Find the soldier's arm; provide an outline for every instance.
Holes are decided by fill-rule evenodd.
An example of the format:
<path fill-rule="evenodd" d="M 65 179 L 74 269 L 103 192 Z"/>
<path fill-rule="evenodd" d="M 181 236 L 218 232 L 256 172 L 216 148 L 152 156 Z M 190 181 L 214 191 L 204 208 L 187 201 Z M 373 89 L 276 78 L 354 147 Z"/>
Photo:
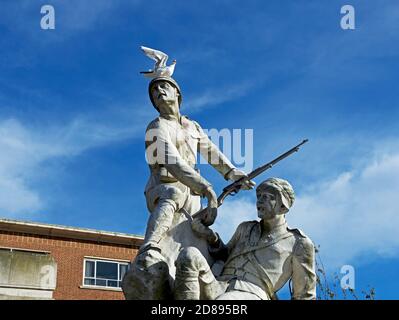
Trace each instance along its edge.
<path fill-rule="evenodd" d="M 217 260 L 221 260 L 226 261 L 231 252 L 238 242 L 241 236 L 243 228 L 245 228 L 245 222 L 242 222 L 237 228 L 235 232 L 230 240 L 227 244 L 224 244 L 224 243 L 220 237 L 216 232 L 217 240 L 213 244 L 209 244 L 209 252 L 213 258 Z"/>
<path fill-rule="evenodd" d="M 194 121 L 193 122 L 197 129 L 200 136 L 199 143 L 199 151 L 202 156 L 228 181 L 228 173 L 232 170 L 236 168 L 230 161 L 219 149 L 209 138 L 204 132 L 200 125 Z"/>
<path fill-rule="evenodd" d="M 292 260 L 292 266 L 293 270 L 292 279 L 292 299 L 311 300 L 316 298 L 316 284 L 315 261 L 315 249 L 313 244 L 309 238 L 304 237 L 299 239 L 298 239 L 294 249 Z"/>
<path fill-rule="evenodd" d="M 208 181 L 199 175 L 180 155 L 177 149 L 171 140 L 168 130 L 169 129 L 158 122 L 154 122 L 146 129 L 146 158 L 149 164 L 156 164 L 163 165 L 174 177 L 192 190 L 202 195 L 211 185 Z"/>

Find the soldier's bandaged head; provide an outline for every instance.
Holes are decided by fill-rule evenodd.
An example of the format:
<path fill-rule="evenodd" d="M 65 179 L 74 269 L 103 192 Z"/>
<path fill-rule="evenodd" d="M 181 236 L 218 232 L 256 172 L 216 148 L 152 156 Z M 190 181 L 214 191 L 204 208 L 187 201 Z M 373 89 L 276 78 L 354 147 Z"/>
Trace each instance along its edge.
<path fill-rule="evenodd" d="M 257 187 L 256 192 L 261 191 L 272 190 L 277 191 L 281 198 L 281 201 L 285 208 L 288 209 L 293 205 L 295 198 L 294 190 L 293 189 L 291 185 L 288 181 L 278 178 L 269 178 L 263 182 Z"/>
<path fill-rule="evenodd" d="M 151 80 L 151 81 L 149 84 L 148 90 L 150 99 L 154 107 L 159 111 L 159 110 L 154 101 L 152 95 L 152 88 L 154 84 L 158 82 L 163 81 L 167 82 L 177 89 L 178 95 L 179 93 L 178 99 L 178 103 L 180 108 L 182 101 L 182 96 L 180 87 L 174 79 L 170 77 L 166 77 L 162 76 L 163 77 L 157 77 Z"/>

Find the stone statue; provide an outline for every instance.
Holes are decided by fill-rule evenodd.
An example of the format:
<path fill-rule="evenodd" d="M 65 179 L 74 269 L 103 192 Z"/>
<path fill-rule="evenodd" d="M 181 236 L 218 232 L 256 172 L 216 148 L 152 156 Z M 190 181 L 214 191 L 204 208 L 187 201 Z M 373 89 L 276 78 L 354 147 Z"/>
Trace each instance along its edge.
<path fill-rule="evenodd" d="M 184 207 L 188 213 L 194 213 L 200 210 L 200 196 L 207 197 L 210 210 L 214 211 L 217 207 L 217 198 L 211 184 L 199 174 L 195 168 L 198 150 L 226 180 L 235 181 L 246 174 L 235 168 L 231 163 L 210 140 L 198 123 L 180 114 L 181 92 L 179 87 L 175 80 L 165 77 L 157 77 L 150 82 L 149 89 L 150 98 L 154 106 L 158 111 L 160 115 L 148 125 L 146 132 L 146 157 L 150 167 L 151 174 L 145 190 L 148 208 L 151 213 L 147 226 L 144 243 L 143 250 L 148 247 L 156 247 L 172 224 L 174 214 Z M 248 188 L 252 186 L 248 183 Z"/>
<path fill-rule="evenodd" d="M 122 283 L 122 288 L 127 299 L 167 299 L 171 297 L 171 291 L 175 270 L 175 261 L 181 247 L 195 246 L 205 255 L 210 263 L 213 258 L 207 254 L 207 243 L 193 233 L 189 222 L 181 210 L 191 215 L 195 213 L 201 209 L 200 197 L 206 197 L 208 201 L 208 218 L 213 221 L 217 212 L 217 198 L 211 184 L 201 176 L 196 168 L 197 156 L 198 151 L 226 180 L 236 181 L 247 174 L 235 168 L 232 164 L 209 139 L 198 123 L 180 114 L 180 106 L 182 102 L 181 88 L 172 77 L 162 75 L 152 79 L 149 85 L 149 96 L 154 107 L 159 112 L 159 116 L 148 125 L 146 132 L 146 157 L 150 170 L 150 175 L 145 191 L 147 206 L 150 213 L 147 225 L 144 241 L 130 271 L 125 276 Z M 254 182 L 248 181 L 243 185 L 243 189 L 249 189 L 254 186 Z"/>
<path fill-rule="evenodd" d="M 227 193 L 237 192 L 241 189 L 251 189 L 256 184 L 250 180 L 297 150 L 306 140 L 272 161 L 256 169 L 247 175 L 232 164 L 210 140 L 199 124 L 180 113 L 182 98 L 181 89 L 172 76 L 175 65 L 165 66 L 168 56 L 160 51 L 145 47 L 143 51 L 156 62 L 154 69 L 143 74 L 152 79 L 149 85 L 149 97 L 159 116 L 148 124 L 146 132 L 146 158 L 150 171 L 150 176 L 145 189 L 146 204 L 150 213 L 143 243 L 131 267 L 122 280 L 122 288 L 126 299 L 144 299 L 148 300 L 175 299 L 274 299 L 276 291 L 292 278 L 294 299 L 315 299 L 314 247 L 312 243 L 301 231 L 288 229 L 284 218 L 294 200 L 294 194 L 289 182 L 276 178 L 268 179 L 257 188 L 259 222 L 255 221 L 241 223 L 228 245 L 224 245 L 219 236 L 209 228 L 215 219 L 223 194 L 218 199 L 211 185 L 196 169 L 198 152 L 227 180 L 234 182 Z M 201 209 L 200 196 L 208 199 L 205 215 L 193 215 Z"/>
<path fill-rule="evenodd" d="M 257 187 L 257 208 L 260 221 L 250 221 L 241 223 L 230 241 L 225 246 L 219 236 L 208 227 L 195 220 L 192 228 L 209 243 L 209 250 L 217 261 L 211 268 L 207 261 L 198 249 L 194 247 L 189 247 L 182 249 L 176 262 L 176 274 L 174 291 L 175 299 L 186 299 L 193 300 L 200 299 L 237 300 L 267 300 L 276 298 L 276 293 L 285 283 L 291 279 L 292 299 L 316 299 L 316 280 L 314 254 L 314 246 L 309 238 L 297 229 L 289 229 L 286 223 L 285 216 L 294 201 L 294 192 L 291 186 L 287 181 L 277 178 L 269 178 Z"/>

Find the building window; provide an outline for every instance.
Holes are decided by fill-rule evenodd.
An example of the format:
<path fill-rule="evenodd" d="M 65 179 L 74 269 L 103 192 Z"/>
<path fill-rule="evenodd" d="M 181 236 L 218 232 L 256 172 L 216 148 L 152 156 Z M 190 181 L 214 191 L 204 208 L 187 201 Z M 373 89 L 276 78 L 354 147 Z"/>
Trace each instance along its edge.
<path fill-rule="evenodd" d="M 85 259 L 84 264 L 84 285 L 94 286 L 109 287 L 120 288 L 123 277 L 130 266 L 130 263 L 124 262 L 102 260 L 90 259 Z"/>

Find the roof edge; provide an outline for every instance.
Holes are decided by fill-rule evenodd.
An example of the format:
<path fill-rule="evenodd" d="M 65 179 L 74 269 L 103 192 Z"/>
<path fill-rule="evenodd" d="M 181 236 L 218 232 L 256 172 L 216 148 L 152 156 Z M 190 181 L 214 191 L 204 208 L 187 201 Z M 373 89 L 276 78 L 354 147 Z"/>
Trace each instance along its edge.
<path fill-rule="evenodd" d="M 144 237 L 138 235 L 114 232 L 66 226 L 25 221 L 8 219 L 0 219 L 0 230 L 12 232 L 17 232 L 58 237 L 68 238 L 98 242 L 102 242 L 118 244 L 139 246 L 142 244 Z"/>

